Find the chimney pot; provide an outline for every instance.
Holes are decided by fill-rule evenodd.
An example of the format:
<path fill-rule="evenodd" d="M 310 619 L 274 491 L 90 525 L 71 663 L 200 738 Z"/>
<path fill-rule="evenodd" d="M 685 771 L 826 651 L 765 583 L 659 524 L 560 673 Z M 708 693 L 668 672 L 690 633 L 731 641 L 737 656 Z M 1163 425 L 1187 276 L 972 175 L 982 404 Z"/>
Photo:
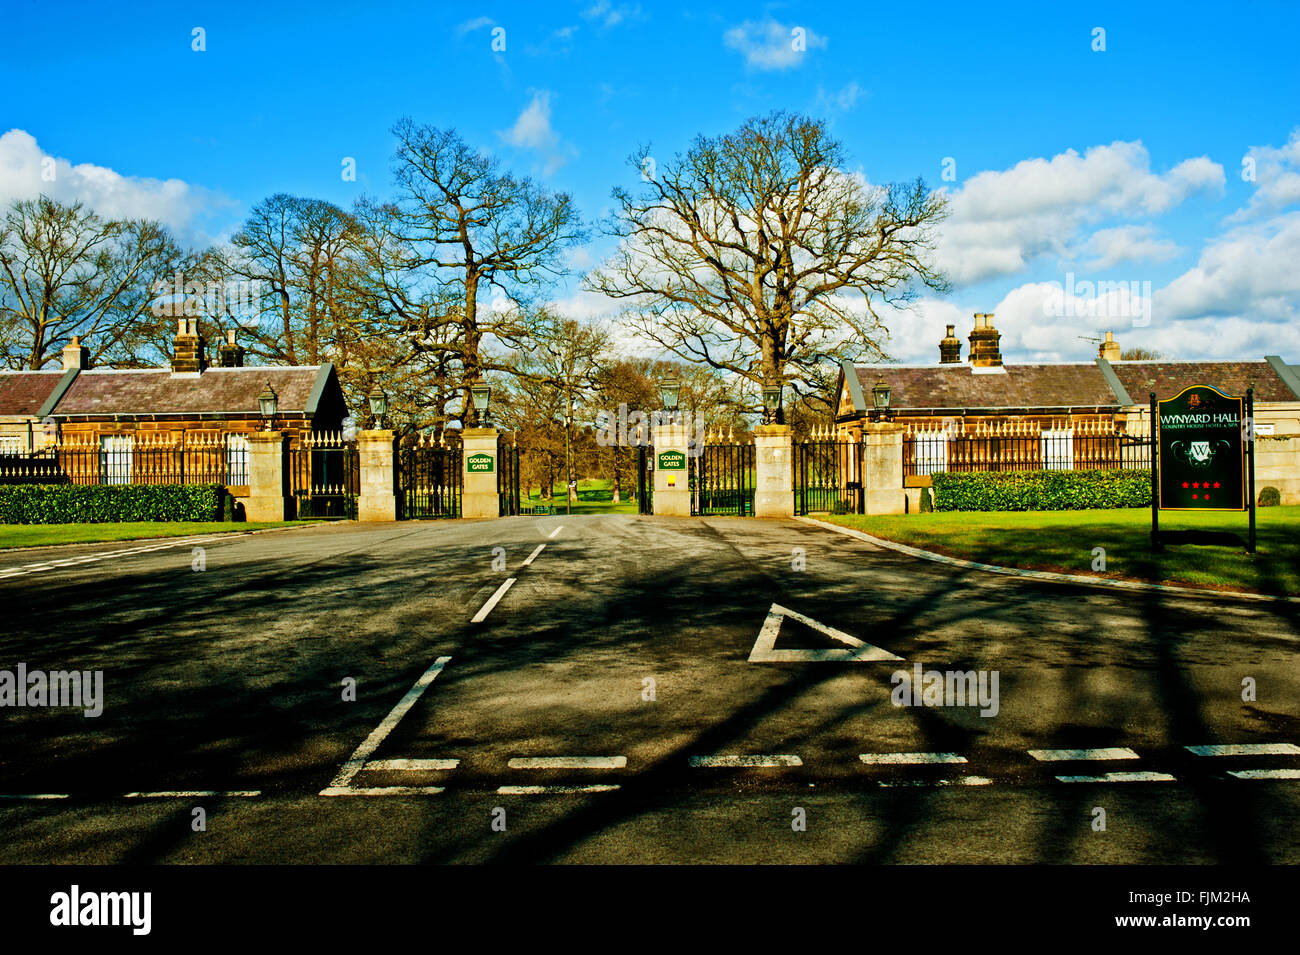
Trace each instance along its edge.
<path fill-rule="evenodd" d="M 62 361 L 64 371 L 77 370 L 84 370 L 89 368 L 89 349 L 80 344 L 79 336 L 72 336 L 67 344 L 62 350 Z"/>
<path fill-rule="evenodd" d="M 1120 361 L 1121 351 L 1120 345 L 1114 339 L 1112 330 L 1105 333 L 1105 339 L 1099 348 L 1099 356 L 1108 361 Z"/>

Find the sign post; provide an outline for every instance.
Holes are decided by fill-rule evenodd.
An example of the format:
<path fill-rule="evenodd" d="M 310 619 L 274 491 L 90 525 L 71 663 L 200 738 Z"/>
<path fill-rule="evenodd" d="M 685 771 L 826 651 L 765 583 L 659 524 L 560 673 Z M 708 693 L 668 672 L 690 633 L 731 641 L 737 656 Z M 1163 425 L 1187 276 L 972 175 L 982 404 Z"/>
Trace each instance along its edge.
<path fill-rule="evenodd" d="M 1253 389 L 1245 398 L 1230 396 L 1209 385 L 1190 386 L 1172 398 L 1159 400 L 1151 393 L 1153 429 L 1152 464 L 1153 491 L 1152 548 L 1159 551 L 1165 542 L 1223 543 L 1225 535 L 1200 532 L 1159 532 L 1159 511 L 1249 511 L 1248 551 L 1254 554 Z M 1228 542 L 1241 539 L 1227 534 Z"/>

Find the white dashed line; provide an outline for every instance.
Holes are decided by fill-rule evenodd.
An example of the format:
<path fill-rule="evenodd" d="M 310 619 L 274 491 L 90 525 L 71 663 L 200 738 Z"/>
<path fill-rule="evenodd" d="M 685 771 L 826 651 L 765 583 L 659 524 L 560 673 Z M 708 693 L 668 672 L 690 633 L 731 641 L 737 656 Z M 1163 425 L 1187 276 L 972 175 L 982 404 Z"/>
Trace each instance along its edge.
<path fill-rule="evenodd" d="M 66 799 L 70 798 L 69 794 L 0 794 L 0 799 L 17 800 L 53 800 Z"/>
<path fill-rule="evenodd" d="M 251 798 L 261 796 L 261 791 L 255 790 L 231 791 L 199 791 L 164 791 L 142 792 L 129 792 L 124 794 L 124 798 L 179 798 L 212 797 Z"/>
<path fill-rule="evenodd" d="M 524 560 L 521 566 L 529 566 L 542 551 L 546 547 L 545 543 L 538 545 L 529 556 L 528 558 Z"/>
<path fill-rule="evenodd" d="M 1229 774 L 1237 778 L 1246 780 L 1267 779 L 1300 779 L 1300 769 L 1263 769 L 1230 771 Z"/>
<path fill-rule="evenodd" d="M 689 765 L 696 768 L 760 768 L 795 767 L 804 765 L 797 755 L 748 755 L 730 754 L 713 756 L 689 756 Z"/>
<path fill-rule="evenodd" d="M 951 753 L 941 753 L 913 752 L 911 753 L 876 753 L 860 754 L 858 759 L 867 764 L 930 764 L 967 763 L 967 758 Z"/>
<path fill-rule="evenodd" d="M 1197 756 L 1220 757 L 1265 755 L 1300 755 L 1300 746 L 1288 743 L 1275 743 L 1273 744 L 1234 744 L 1190 746 L 1184 747 Z"/>
<path fill-rule="evenodd" d="M 548 539 L 552 539 L 559 533 L 563 526 L 561 525 L 555 528 L 548 536 Z"/>
<path fill-rule="evenodd" d="M 330 785 L 330 789 L 347 787 L 350 782 L 365 765 L 369 757 L 420 697 L 449 661 L 451 656 L 438 657 L 385 718 L 360 745 L 340 770 Z"/>
<path fill-rule="evenodd" d="M 1057 780 L 1066 783 L 1100 783 L 1123 782 L 1169 782 L 1176 781 L 1176 777 L 1170 774 L 1165 773 L 1141 771 L 1131 772 L 1109 772 L 1099 776 L 1055 776 Z"/>
<path fill-rule="evenodd" d="M 1075 749 L 1048 750 L 1040 749 L 1027 750 L 1029 754 L 1036 760 L 1046 762 L 1065 761 L 1105 760 L 1128 759 L 1139 759 L 1139 755 L 1131 749 L 1123 747 L 1112 747 L 1110 748 Z"/>
<path fill-rule="evenodd" d="M 968 776 L 952 779 L 930 780 L 880 781 L 879 785 L 884 788 L 913 787 L 942 786 L 982 786 L 992 784 L 992 780 L 986 777 L 978 776 Z"/>
<path fill-rule="evenodd" d="M 200 542 L 215 542 L 227 540 L 241 535 L 237 533 L 213 535 L 201 535 L 169 539 L 164 542 L 150 545 L 104 552 L 73 558 L 59 559 L 0 569 L 0 579 L 50 571 L 58 568 L 80 564 L 97 562 L 120 557 L 153 552 Z"/>
<path fill-rule="evenodd" d="M 410 759 L 397 758 L 393 759 L 373 760 L 366 763 L 363 768 L 367 771 L 445 771 L 454 770 L 459 765 L 460 759 Z"/>
<path fill-rule="evenodd" d="M 471 620 L 471 623 L 478 623 L 483 621 L 490 613 L 504 595 L 516 581 L 516 578 L 507 578 L 492 596 L 474 616 Z"/>
<path fill-rule="evenodd" d="M 528 795 L 593 793 L 614 791 L 621 788 L 617 785 L 558 786 L 522 786 L 507 785 L 497 788 L 496 793 L 502 795 Z"/>
<path fill-rule="evenodd" d="M 600 757 L 596 756 L 567 756 L 565 757 L 519 757 L 510 759 L 508 763 L 509 768 L 519 770 L 584 769 L 621 769 L 626 767 L 627 761 L 625 756 Z"/>
<path fill-rule="evenodd" d="M 320 792 L 320 796 L 335 797 L 389 797 L 434 795 L 444 792 L 444 788 L 440 787 L 368 787 L 330 786 Z"/>

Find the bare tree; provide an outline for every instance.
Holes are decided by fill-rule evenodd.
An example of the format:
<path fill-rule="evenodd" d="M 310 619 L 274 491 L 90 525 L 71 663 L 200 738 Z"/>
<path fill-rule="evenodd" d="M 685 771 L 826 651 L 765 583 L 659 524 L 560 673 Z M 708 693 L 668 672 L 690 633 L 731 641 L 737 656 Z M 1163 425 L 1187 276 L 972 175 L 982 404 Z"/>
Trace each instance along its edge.
<path fill-rule="evenodd" d="M 882 356 L 879 305 L 903 305 L 916 296 L 918 283 L 942 291 L 947 283 L 928 261 L 933 250 L 932 227 L 945 216 L 945 200 L 920 182 L 874 187 L 844 168 L 844 153 L 820 120 L 777 112 L 746 121 L 736 132 L 716 138 L 698 137 L 687 153 L 653 171 L 648 146 L 629 159 L 644 181 L 639 197 L 620 187 L 612 192 L 618 207 L 605 229 L 620 241 L 618 250 L 585 280 L 589 289 L 630 302 L 628 313 L 641 333 L 679 357 L 733 373 L 756 387 L 789 383 L 799 392 L 824 392 L 839 359 Z"/>
<path fill-rule="evenodd" d="M 1147 361 L 1154 361 L 1163 358 L 1163 354 L 1158 351 L 1139 347 L 1123 350 L 1120 357 L 1121 360 Z"/>
<path fill-rule="evenodd" d="M 515 304 L 524 303 L 542 282 L 564 273 L 562 251 L 584 235 L 570 195 L 551 192 L 527 178 L 518 178 L 500 169 L 497 161 L 466 144 L 454 130 L 442 130 L 403 118 L 392 129 L 398 140 L 393 172 L 398 193 L 393 208 L 393 229 L 411 252 L 405 267 L 434 274 L 439 283 L 456 289 L 461 306 L 443 317 L 458 324 L 464 414 L 469 424 L 477 423 L 468 388 L 486 372 L 498 367 L 485 356 L 484 340 L 496 337 L 508 348 L 519 344 L 528 335 L 518 307 L 480 309 L 479 299 L 486 286 L 498 288 Z"/>
<path fill-rule="evenodd" d="M 142 325 L 148 324 L 153 282 L 176 266 L 182 255 L 167 229 L 157 222 L 138 220 L 105 220 L 79 202 L 69 206 L 43 196 L 12 203 L 0 225 L 0 331 L 3 335 L 4 361 L 8 366 L 39 369 L 56 358 L 62 341 L 74 335 L 82 337 L 97 362 L 134 363 L 133 349 Z"/>

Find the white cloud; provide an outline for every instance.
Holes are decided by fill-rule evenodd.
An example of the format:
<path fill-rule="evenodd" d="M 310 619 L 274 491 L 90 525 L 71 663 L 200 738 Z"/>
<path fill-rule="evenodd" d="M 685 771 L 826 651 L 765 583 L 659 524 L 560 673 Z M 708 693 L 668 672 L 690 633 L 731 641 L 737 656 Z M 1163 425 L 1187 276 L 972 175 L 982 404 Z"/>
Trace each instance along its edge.
<path fill-rule="evenodd" d="M 641 4 L 613 4 L 606 0 L 599 0 L 582 12 L 582 16 L 586 19 L 598 22 L 602 27 L 611 27 L 629 19 L 638 19 L 641 15 Z"/>
<path fill-rule="evenodd" d="M 1089 237 L 1086 248 L 1098 257 L 1085 264 L 1088 268 L 1101 270 L 1110 268 L 1120 263 L 1132 261 L 1166 261 L 1178 254 L 1179 248 L 1173 240 L 1155 238 L 1155 227 L 1131 225 L 1098 230 Z"/>
<path fill-rule="evenodd" d="M 724 45 L 743 53 L 749 68 L 761 70 L 782 70 L 801 65 L 806 51 L 827 47 L 827 39 L 804 26 L 786 26 L 773 19 L 769 18 L 761 22 L 746 21 L 724 33 Z"/>
<path fill-rule="evenodd" d="M 1083 155 L 1072 149 L 1048 159 L 1026 159 L 1008 170 L 979 172 L 951 195 L 951 217 L 941 226 L 940 261 L 956 284 L 962 284 L 1019 271 L 1037 257 L 1047 254 L 1069 257 L 1072 243 L 1083 226 L 1108 218 L 1159 215 L 1177 206 L 1196 191 L 1222 191 L 1225 181 L 1222 167 L 1204 157 L 1185 160 L 1162 175 L 1151 171 L 1149 154 L 1140 142 L 1118 142 L 1089 148 Z"/>
<path fill-rule="evenodd" d="M 72 164 L 69 160 L 51 156 L 42 150 L 32 135 L 20 129 L 13 129 L 0 136 L 0 205 L 44 194 L 64 203 L 80 201 L 104 218 L 142 218 L 160 221 L 171 228 L 182 241 L 198 245 L 210 242 L 199 221 L 218 208 L 234 206 L 232 202 L 208 190 L 174 178 L 165 180 L 123 175 L 109 168 L 89 163 Z M 47 178 L 52 167 L 53 181 Z"/>
<path fill-rule="evenodd" d="M 819 111 L 846 112 L 854 108 L 864 91 L 856 81 L 852 81 L 836 92 L 829 93 L 819 86 L 815 103 L 815 108 Z"/>
<path fill-rule="evenodd" d="M 457 28 L 457 32 L 462 35 L 471 32 L 487 27 L 495 25 L 495 21 L 489 17 L 483 16 L 462 22 Z"/>
<path fill-rule="evenodd" d="M 532 91 L 532 99 L 519 115 L 511 128 L 498 134 L 503 141 L 518 148 L 535 150 L 542 155 L 544 162 L 544 174 L 549 176 L 578 154 L 575 146 L 562 140 L 551 124 L 551 92 L 546 90 Z"/>
<path fill-rule="evenodd" d="M 1286 145 L 1280 148 L 1268 147 L 1252 147 L 1247 153 L 1247 159 L 1253 160 L 1255 189 L 1247 206 L 1230 217 L 1230 221 L 1243 219 L 1262 212 L 1277 210 L 1300 201 L 1300 126 L 1292 131 Z"/>

